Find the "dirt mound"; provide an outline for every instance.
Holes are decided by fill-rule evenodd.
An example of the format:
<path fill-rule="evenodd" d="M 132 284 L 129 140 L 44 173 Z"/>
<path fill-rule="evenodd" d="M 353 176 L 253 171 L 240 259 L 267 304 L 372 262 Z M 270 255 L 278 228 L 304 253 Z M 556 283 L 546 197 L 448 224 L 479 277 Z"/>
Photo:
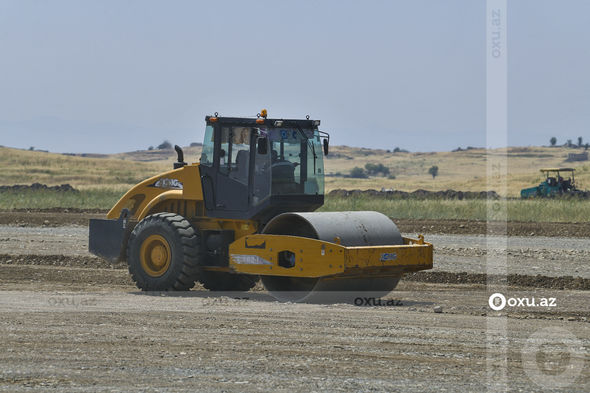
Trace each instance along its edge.
<path fill-rule="evenodd" d="M 114 265 L 96 257 L 53 255 L 14 255 L 0 254 L 0 265 L 35 266 L 50 266 L 95 269 L 103 269 L 126 270 L 127 266 L 123 263 Z M 569 276 L 557 277 L 551 277 L 540 275 L 533 276 L 527 275 L 511 274 L 507 277 L 508 285 L 513 286 L 568 290 L 590 290 L 590 279 Z M 484 274 L 460 272 L 431 272 L 423 271 L 404 275 L 403 281 L 423 282 L 445 284 L 480 284 L 485 285 L 488 281 L 488 276 Z M 490 276 L 490 281 L 498 281 L 500 277 Z"/>
<path fill-rule="evenodd" d="M 54 208 L 52 209 L 21 209 L 10 211 L 0 211 L 0 225 L 14 225 L 23 227 L 30 226 L 50 226 L 54 227 L 61 226 L 78 225 L 87 226 L 89 218 L 105 218 L 105 214 L 108 210 L 96 209 L 72 209 Z"/>
<path fill-rule="evenodd" d="M 50 208 L 16 208 L 18 209 L 0 211 L 0 212 L 11 213 L 24 213 L 25 215 L 29 213 L 59 213 L 82 214 L 86 213 L 91 214 L 96 214 L 107 213 L 110 209 L 88 208 L 71 208 L 55 207 Z"/>
<path fill-rule="evenodd" d="M 91 256 L 77 256 L 55 255 L 18 255 L 0 254 L 0 264 L 5 265 L 22 265 L 45 266 L 77 267 L 80 268 L 102 268 L 125 269 L 128 267 L 124 264 L 118 264 L 114 265 L 97 257 Z"/>
<path fill-rule="evenodd" d="M 327 195 L 330 197 L 339 197 L 343 198 L 350 197 L 357 197 L 362 196 L 377 197 L 387 199 L 455 199 L 459 200 L 468 199 L 499 199 L 499 195 L 494 191 L 482 191 L 478 192 L 470 191 L 458 191 L 454 190 L 436 191 L 429 191 L 421 189 L 412 192 L 408 192 L 397 190 L 386 190 L 378 191 L 373 189 L 365 190 L 353 190 L 337 189 L 332 191 Z"/>
<path fill-rule="evenodd" d="M 426 234 L 468 234 L 522 236 L 575 237 L 590 237 L 590 222 L 572 223 L 547 222 L 543 223 L 529 222 L 507 222 L 509 223 L 465 220 L 413 219 L 405 219 L 393 217 L 392 219 L 403 233 L 415 234 L 419 233 Z M 52 208 L 50 209 L 17 209 L 10 211 L 0 211 L 0 225 L 35 226 L 53 226 L 88 225 L 88 218 L 104 218 L 108 210 L 98 209 Z"/>
<path fill-rule="evenodd" d="M 534 276 L 514 274 L 511 274 L 507 276 L 507 284 L 511 286 L 543 288 L 553 289 L 584 290 L 590 290 L 590 279 L 569 276 L 561 277 L 551 277 L 539 275 Z M 487 284 L 489 277 L 485 274 L 467 273 L 463 272 L 459 273 L 445 272 L 428 272 L 427 271 L 404 275 L 403 281 L 411 281 L 450 284 Z M 499 281 L 499 277 L 490 276 L 490 281 Z"/>
<path fill-rule="evenodd" d="M 69 184 L 65 184 L 53 186 L 48 186 L 44 184 L 38 183 L 34 183 L 29 186 L 29 185 L 0 186 L 0 192 L 5 191 L 16 191 L 33 190 L 37 191 L 38 190 L 48 190 L 62 192 L 80 192 Z"/>
<path fill-rule="evenodd" d="M 557 222 L 524 222 L 510 221 L 507 223 L 502 222 L 465 220 L 412 219 L 399 219 L 394 217 L 393 220 L 403 233 L 459 234 L 502 235 L 506 234 L 509 236 L 536 236 L 559 237 L 590 237 L 590 222 L 571 223 Z"/>

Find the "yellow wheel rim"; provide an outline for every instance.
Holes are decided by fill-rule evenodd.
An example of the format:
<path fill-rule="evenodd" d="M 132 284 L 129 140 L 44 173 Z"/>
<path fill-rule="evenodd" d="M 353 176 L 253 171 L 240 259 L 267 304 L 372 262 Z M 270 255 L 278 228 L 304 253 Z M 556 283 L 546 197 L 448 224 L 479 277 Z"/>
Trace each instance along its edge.
<path fill-rule="evenodd" d="M 168 270 L 171 260 L 171 256 L 170 247 L 166 239 L 160 235 L 151 235 L 145 239 L 141 246 L 140 253 L 140 260 L 143 270 L 149 275 L 153 277 L 160 277 Z"/>

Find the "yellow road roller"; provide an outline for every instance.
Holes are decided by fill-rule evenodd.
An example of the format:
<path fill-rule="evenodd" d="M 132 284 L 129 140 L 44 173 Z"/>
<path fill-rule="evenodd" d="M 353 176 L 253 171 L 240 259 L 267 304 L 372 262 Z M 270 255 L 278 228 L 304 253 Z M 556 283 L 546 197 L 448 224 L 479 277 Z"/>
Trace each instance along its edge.
<path fill-rule="evenodd" d="M 202 152 L 198 163 L 185 164 L 183 150 L 176 145 L 177 159 L 173 169 L 148 179 L 131 188 L 108 213 L 106 219 L 91 219 L 89 225 L 89 251 L 113 263 L 126 261 L 133 281 L 143 291 L 186 291 L 198 282 L 211 291 L 246 291 L 254 287 L 259 279 L 274 298 L 283 301 L 335 301 L 362 296 L 381 297 L 394 289 L 403 273 L 433 268 L 433 248 L 421 235 L 416 239 L 403 237 L 391 219 L 381 213 L 369 211 L 339 212 L 313 212 L 324 204 L 324 159 L 329 149 L 329 134 L 319 130 L 320 121 L 309 119 L 270 119 L 264 109 L 256 118 L 207 116 Z"/>

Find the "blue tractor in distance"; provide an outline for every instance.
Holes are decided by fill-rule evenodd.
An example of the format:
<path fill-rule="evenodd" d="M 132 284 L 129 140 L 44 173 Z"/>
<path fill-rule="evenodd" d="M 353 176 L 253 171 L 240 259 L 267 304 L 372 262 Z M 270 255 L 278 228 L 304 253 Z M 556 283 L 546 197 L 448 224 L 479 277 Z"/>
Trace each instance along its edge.
<path fill-rule="evenodd" d="M 521 190 L 521 198 L 552 197 L 568 194 L 576 194 L 578 191 L 575 185 L 575 179 L 574 175 L 575 169 L 571 168 L 544 168 L 539 170 L 545 175 L 545 180 L 541 182 L 538 186 L 524 189 Z"/>

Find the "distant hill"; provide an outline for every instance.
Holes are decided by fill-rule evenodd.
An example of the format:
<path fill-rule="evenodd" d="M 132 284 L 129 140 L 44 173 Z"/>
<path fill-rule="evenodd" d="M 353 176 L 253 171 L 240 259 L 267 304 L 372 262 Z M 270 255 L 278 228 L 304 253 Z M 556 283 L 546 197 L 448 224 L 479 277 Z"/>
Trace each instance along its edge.
<path fill-rule="evenodd" d="M 433 191 L 451 189 L 465 191 L 497 190 L 497 185 L 488 186 L 486 178 L 486 154 L 507 154 L 509 162 L 508 195 L 517 196 L 521 188 L 528 187 L 539 183 L 541 179 L 540 167 L 569 166 L 577 168 L 576 181 L 581 188 L 590 189 L 590 162 L 566 162 L 567 154 L 576 150 L 563 147 L 513 147 L 506 149 L 494 149 L 489 151 L 479 148 L 450 152 L 402 152 L 341 146 L 331 146 L 325 161 L 326 181 L 326 190 L 339 189 L 393 189 L 407 191 L 422 189 Z M 78 188 L 127 188 L 143 179 L 172 168 L 172 163 L 177 159 L 174 150 L 144 150 L 106 155 L 90 154 L 62 154 L 23 150 L 1 147 L 0 152 L 0 185 L 29 184 L 36 182 L 51 185 L 68 183 Z M 381 164 L 389 169 L 391 178 L 383 176 L 373 176 L 363 179 L 346 177 L 354 167 L 364 168 L 366 164 Z M 186 162 L 198 162 L 201 146 L 183 147 Z M 434 180 L 427 170 L 434 165 L 439 166 L 438 175 Z"/>

